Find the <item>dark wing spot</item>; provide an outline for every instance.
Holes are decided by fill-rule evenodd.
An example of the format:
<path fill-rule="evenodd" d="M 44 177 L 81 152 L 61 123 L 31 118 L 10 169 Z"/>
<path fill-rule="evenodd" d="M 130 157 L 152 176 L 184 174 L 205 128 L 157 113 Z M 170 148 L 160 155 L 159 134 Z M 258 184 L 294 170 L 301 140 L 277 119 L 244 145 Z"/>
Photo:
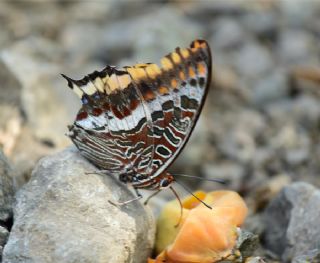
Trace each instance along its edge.
<path fill-rule="evenodd" d="M 162 156 L 166 157 L 170 157 L 171 153 L 167 148 L 161 145 L 158 145 L 157 150 L 156 148 L 157 153 L 161 155 Z"/>
<path fill-rule="evenodd" d="M 197 83 L 195 79 L 191 79 L 190 81 L 190 85 L 195 86 L 197 85 Z"/>
<path fill-rule="evenodd" d="M 199 84 L 202 88 L 204 86 L 205 82 L 205 78 L 204 77 L 200 77 L 199 80 Z"/>

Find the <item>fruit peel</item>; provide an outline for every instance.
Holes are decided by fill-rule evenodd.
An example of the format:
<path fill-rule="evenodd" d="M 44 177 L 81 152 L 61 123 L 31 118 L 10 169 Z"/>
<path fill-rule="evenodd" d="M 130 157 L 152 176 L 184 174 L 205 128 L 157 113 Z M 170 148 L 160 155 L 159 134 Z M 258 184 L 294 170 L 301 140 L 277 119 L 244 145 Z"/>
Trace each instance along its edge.
<path fill-rule="evenodd" d="M 175 227 L 180 217 L 180 204 L 176 200 L 168 203 L 164 208 L 158 220 L 158 228 L 156 244 L 156 252 L 160 255 L 154 260 L 148 262 L 164 262 L 173 263 L 194 262 L 208 263 L 216 262 L 233 254 L 237 238 L 237 229 L 244 221 L 248 211 L 247 207 L 245 203 L 238 193 L 231 191 L 216 191 L 208 193 L 198 191 L 193 194 L 213 208 L 209 209 L 200 203 L 197 199 L 192 196 L 188 197 L 182 201 L 183 209 L 183 215 L 182 220 L 179 226 Z"/>

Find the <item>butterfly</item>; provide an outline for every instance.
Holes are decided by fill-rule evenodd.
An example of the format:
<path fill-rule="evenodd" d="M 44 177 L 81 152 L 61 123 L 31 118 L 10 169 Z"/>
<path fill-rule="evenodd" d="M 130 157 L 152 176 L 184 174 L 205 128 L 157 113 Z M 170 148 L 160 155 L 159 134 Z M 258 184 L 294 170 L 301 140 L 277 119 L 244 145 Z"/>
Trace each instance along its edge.
<path fill-rule="evenodd" d="M 156 191 L 151 196 L 168 187 L 174 191 L 171 185 L 175 181 L 175 177 L 166 170 L 172 164 L 188 141 L 202 109 L 211 80 L 211 54 L 209 44 L 204 40 L 194 40 L 188 48 L 176 48 L 175 51 L 161 58 L 161 67 L 153 63 L 137 64 L 120 68 L 109 66 L 100 71 L 95 71 L 79 80 L 74 80 L 62 74 L 67 81 L 69 86 L 81 99 L 82 105 L 73 124 L 69 126 L 68 135 L 84 157 L 96 166 L 104 174 L 118 176 L 120 181 L 132 186 L 138 197 L 120 204 L 125 204 L 141 198 L 138 189 L 147 189 Z"/>

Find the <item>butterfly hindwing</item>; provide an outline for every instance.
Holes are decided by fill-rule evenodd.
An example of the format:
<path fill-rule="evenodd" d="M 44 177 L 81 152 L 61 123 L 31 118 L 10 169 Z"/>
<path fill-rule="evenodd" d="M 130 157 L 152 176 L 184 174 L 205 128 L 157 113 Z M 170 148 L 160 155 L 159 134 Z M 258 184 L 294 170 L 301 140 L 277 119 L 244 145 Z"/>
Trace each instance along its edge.
<path fill-rule="evenodd" d="M 68 81 L 69 87 L 80 97 L 83 104 L 74 123 L 70 128 L 69 135 L 82 154 L 100 168 L 108 171 L 112 174 L 117 174 L 133 172 L 138 179 L 133 183 L 144 185 L 151 179 L 156 177 L 165 171 L 182 150 L 190 135 L 199 115 L 210 83 L 211 69 L 211 56 L 208 44 L 202 40 L 193 41 L 189 48 L 182 49 L 178 48 L 173 52 L 162 58 L 160 67 L 155 64 L 139 64 L 118 69 L 108 66 L 100 72 L 96 71 L 80 80 L 76 81 L 64 76 Z"/>
<path fill-rule="evenodd" d="M 152 166 L 152 171 L 149 179 L 156 177 L 166 170 L 178 155 L 186 143 L 194 127 L 201 110 L 211 79 L 211 56 L 208 44 L 204 41 L 199 40 L 192 43 L 190 48 L 184 49 L 177 48 L 176 51 L 164 57 L 161 61 L 162 65 L 160 73 L 156 75 L 152 85 L 149 87 L 156 93 L 154 104 L 160 104 L 162 109 L 162 114 L 158 116 L 157 122 L 153 123 L 155 149 Z"/>

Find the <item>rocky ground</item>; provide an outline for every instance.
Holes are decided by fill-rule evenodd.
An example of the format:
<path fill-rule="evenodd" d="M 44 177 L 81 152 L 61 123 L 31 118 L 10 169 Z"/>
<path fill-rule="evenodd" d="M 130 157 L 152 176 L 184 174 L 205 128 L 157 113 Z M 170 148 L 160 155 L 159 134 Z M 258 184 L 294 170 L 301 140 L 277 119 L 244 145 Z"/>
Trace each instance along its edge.
<path fill-rule="evenodd" d="M 214 62 L 214 80 L 202 115 L 190 141 L 182 154 L 171 167 L 171 171 L 212 178 L 223 178 L 229 181 L 226 188 L 235 190 L 244 196 L 250 209 L 245 228 L 259 235 L 261 247 L 256 253 L 274 262 L 320 262 L 319 216 L 320 184 L 320 1 L 308 1 L 167 1 L 159 2 L 110 0 L 105 2 L 44 1 L 35 3 L 23 2 L 0 2 L 0 139 L 3 152 L 0 157 L 0 250 L 4 249 L 3 262 L 124 262 L 128 260 L 141 263 L 153 245 L 154 225 L 149 210 L 137 205 L 125 211 L 114 210 L 108 203 L 106 196 L 131 196 L 113 181 L 97 175 L 83 177 L 83 172 L 92 169 L 72 148 L 64 149 L 71 144 L 65 134 L 67 125 L 73 122 L 80 103 L 60 76 L 62 72 L 76 79 L 108 64 L 121 66 L 141 62 L 154 62 L 178 46 L 188 45 L 194 38 L 205 38 L 211 44 Z M 192 189 L 213 190 L 222 186 L 205 182 L 188 180 Z M 168 190 L 150 203 L 156 214 L 165 200 L 173 198 Z M 38 164 L 39 159 L 50 154 L 56 154 L 41 160 Z"/>

